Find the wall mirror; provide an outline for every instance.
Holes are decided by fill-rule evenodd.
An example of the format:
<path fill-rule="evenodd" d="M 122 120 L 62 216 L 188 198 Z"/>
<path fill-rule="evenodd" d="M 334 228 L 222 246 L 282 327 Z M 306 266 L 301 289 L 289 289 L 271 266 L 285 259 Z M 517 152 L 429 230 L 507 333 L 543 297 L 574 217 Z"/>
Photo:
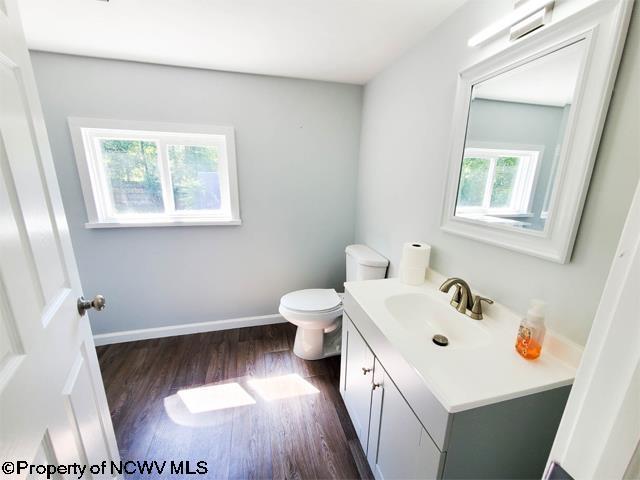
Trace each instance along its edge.
<path fill-rule="evenodd" d="M 569 261 L 585 197 L 618 62 L 615 43 L 622 30 L 603 12 L 595 24 L 592 12 L 582 20 L 573 17 L 572 22 L 560 22 L 517 43 L 461 72 L 459 76 L 447 185 L 444 203 L 442 228 L 446 231 L 562 263 Z"/>
<path fill-rule="evenodd" d="M 532 60 L 515 68 L 473 85 L 463 154 L 461 162 L 455 211 L 456 216 L 515 229 L 544 230 L 554 189 L 560 151 L 565 137 L 567 120 L 574 100 L 577 82 L 585 51 L 584 41 L 579 41 Z"/>

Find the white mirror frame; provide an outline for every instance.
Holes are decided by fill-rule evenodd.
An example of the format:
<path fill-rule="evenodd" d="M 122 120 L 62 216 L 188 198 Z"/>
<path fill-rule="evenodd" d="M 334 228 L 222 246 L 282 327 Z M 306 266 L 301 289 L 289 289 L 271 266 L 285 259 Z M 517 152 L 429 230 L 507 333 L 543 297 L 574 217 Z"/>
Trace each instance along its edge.
<path fill-rule="evenodd" d="M 626 34 L 632 2 L 625 0 L 600 0 L 578 12 L 531 34 L 496 54 L 460 72 L 453 121 L 450 157 L 443 204 L 442 227 L 444 231 L 556 262 L 567 263 L 570 259 L 579 223 Z M 460 168 L 463 156 L 472 89 L 474 85 L 577 41 L 585 41 L 585 51 L 563 142 L 549 206 L 549 214 L 543 231 L 523 230 L 485 223 L 477 220 L 455 216 Z"/>

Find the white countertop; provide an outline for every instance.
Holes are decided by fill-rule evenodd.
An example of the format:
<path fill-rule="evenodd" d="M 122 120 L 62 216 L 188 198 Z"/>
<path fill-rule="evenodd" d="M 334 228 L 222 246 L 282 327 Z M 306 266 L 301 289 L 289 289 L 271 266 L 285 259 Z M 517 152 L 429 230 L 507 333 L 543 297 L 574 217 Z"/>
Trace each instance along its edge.
<path fill-rule="evenodd" d="M 436 273 L 430 273 L 432 280 L 421 286 L 408 286 L 395 279 L 362 281 L 345 283 L 345 288 L 389 342 L 415 370 L 434 395 L 448 412 L 453 413 L 572 384 L 582 351 L 581 347 L 548 330 L 540 358 L 533 360 L 525 360 L 514 349 L 520 316 L 496 303 L 484 306 L 484 320 L 476 321 L 457 312 L 449 304 L 451 293 L 445 294 L 437 290 L 441 280 Z M 436 346 L 428 335 L 410 330 L 399 323 L 388 310 L 385 302 L 390 296 L 417 293 L 428 295 L 429 299 L 447 306 L 456 316 L 450 320 L 477 322 L 491 334 L 488 343 L 472 348 L 453 348 Z"/>

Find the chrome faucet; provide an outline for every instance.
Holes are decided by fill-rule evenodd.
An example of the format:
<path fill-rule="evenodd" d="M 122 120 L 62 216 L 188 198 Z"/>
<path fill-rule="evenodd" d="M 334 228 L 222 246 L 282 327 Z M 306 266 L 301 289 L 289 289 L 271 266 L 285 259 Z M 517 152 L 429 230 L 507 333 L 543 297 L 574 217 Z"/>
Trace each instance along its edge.
<path fill-rule="evenodd" d="M 483 318 L 482 311 L 482 301 L 492 304 L 494 300 L 477 295 L 473 295 L 468 283 L 460 278 L 453 277 L 446 280 L 440 287 L 440 291 L 447 293 L 455 285 L 455 289 L 450 304 L 460 312 L 467 315 L 473 319 L 480 320 Z"/>

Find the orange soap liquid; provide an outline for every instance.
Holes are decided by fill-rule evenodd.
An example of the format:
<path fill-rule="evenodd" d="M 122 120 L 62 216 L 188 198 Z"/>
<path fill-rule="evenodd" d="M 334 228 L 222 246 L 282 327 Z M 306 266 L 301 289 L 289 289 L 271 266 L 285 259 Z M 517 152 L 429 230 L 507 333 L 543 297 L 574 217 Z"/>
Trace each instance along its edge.
<path fill-rule="evenodd" d="M 541 352 L 542 345 L 533 339 L 526 340 L 519 336 L 518 335 L 517 341 L 515 347 L 518 353 L 523 357 L 527 359 L 535 359 L 539 357 Z"/>

